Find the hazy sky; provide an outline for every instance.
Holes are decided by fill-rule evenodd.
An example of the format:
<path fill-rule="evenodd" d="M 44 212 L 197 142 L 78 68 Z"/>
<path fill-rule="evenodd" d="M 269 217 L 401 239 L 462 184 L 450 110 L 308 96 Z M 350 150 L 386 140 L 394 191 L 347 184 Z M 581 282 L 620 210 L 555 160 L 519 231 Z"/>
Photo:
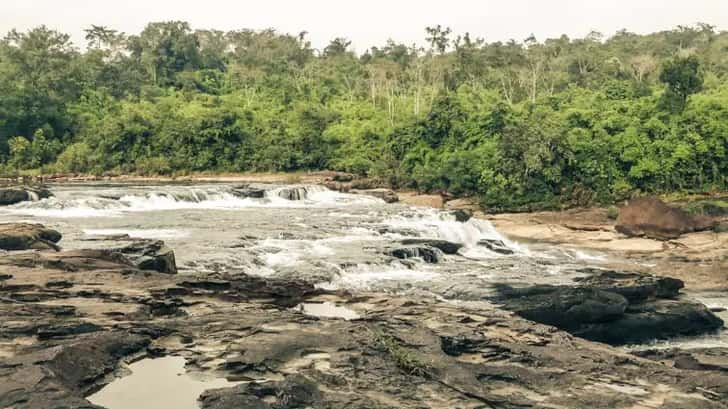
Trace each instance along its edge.
<path fill-rule="evenodd" d="M 456 33 L 467 32 L 490 41 L 514 39 L 523 40 L 532 33 L 540 40 L 564 33 L 572 37 L 583 36 L 593 29 L 609 35 L 622 28 L 641 33 L 672 28 L 679 24 L 706 22 L 728 30 L 728 0 L 413 0 L 379 0 L 357 1 L 334 0 L 88 0 L 0 0 L 0 32 L 4 33 L 13 28 L 23 30 L 42 24 L 71 34 L 78 45 L 85 45 L 82 29 L 92 24 L 101 24 L 129 33 L 138 33 L 148 21 L 187 20 L 196 28 L 214 28 L 224 30 L 243 28 L 261 29 L 271 27 L 283 32 L 296 33 L 306 30 L 315 47 L 322 47 L 333 37 L 344 36 L 352 40 L 357 50 L 362 51 L 370 46 L 383 44 L 388 38 L 407 43 L 424 43 L 424 27 L 439 24 L 452 27 Z"/>

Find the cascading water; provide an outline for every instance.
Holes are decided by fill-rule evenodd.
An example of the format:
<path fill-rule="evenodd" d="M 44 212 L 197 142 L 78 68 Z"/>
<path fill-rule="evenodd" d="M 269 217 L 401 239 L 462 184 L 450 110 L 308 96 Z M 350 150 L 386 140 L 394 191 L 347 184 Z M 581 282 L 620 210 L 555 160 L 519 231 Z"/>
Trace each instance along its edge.
<path fill-rule="evenodd" d="M 392 237 L 403 237 L 400 231 L 411 235 L 413 231 L 424 237 L 445 240 L 462 244 L 464 248 L 459 251 L 464 256 L 474 258 L 487 258 L 500 255 L 480 244 L 484 241 L 500 242 L 511 251 L 523 255 L 529 255 L 528 250 L 516 243 L 509 240 L 503 236 L 488 221 L 473 218 L 464 223 L 457 221 L 454 215 L 434 209 L 424 208 L 417 208 L 403 214 L 392 217 L 383 222 L 391 227 Z"/>
<path fill-rule="evenodd" d="M 30 201 L 36 202 L 40 200 L 38 193 L 34 191 L 29 190 L 27 191 Z"/>
<path fill-rule="evenodd" d="M 229 210 L 266 207 L 279 208 L 288 207 L 337 206 L 360 203 L 380 203 L 379 199 L 366 196 L 345 194 L 328 190 L 321 186 L 298 186 L 284 187 L 268 186 L 263 198 L 240 197 L 232 187 L 221 185 L 188 187 L 184 186 L 149 186 L 117 187 L 100 189 L 94 194 L 86 194 L 79 196 L 60 193 L 48 199 L 39 200 L 36 193 L 32 202 L 25 202 L 3 209 L 2 212 L 42 217 L 65 218 L 92 217 L 118 217 L 127 212 L 137 212 L 194 209 Z"/>

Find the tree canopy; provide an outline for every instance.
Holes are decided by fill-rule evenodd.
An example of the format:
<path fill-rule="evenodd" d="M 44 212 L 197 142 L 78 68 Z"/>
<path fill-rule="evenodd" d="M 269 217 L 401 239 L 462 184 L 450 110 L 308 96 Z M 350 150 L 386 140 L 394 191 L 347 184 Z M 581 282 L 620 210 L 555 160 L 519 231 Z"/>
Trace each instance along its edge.
<path fill-rule="evenodd" d="M 69 36 L 43 26 L 24 32 L 10 31 L 0 42 L 0 169 L 2 173 L 57 172 L 170 174 L 200 171 L 281 171 L 333 169 L 379 179 L 393 186 L 479 197 L 488 207 L 504 209 L 613 201 L 638 192 L 660 192 L 726 190 L 728 175 L 728 34 L 704 24 L 640 36 L 622 29 L 610 37 L 594 32 L 575 40 L 564 36 L 540 41 L 535 35 L 521 41 L 491 42 L 439 26 L 425 29 L 426 48 L 389 41 L 357 55 L 346 38 L 335 38 L 322 50 L 313 49 L 304 32 L 294 35 L 268 30 L 195 30 L 186 21 L 152 22 L 138 35 L 94 25 L 86 29 L 87 46 L 82 50 L 71 42 Z"/>

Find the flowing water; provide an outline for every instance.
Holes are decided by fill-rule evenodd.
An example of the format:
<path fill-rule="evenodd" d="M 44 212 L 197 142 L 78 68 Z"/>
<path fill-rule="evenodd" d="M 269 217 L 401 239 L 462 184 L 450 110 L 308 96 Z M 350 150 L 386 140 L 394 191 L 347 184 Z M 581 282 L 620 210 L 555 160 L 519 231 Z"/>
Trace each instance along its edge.
<path fill-rule="evenodd" d="M 571 282 L 584 267 L 598 267 L 609 261 L 604 254 L 562 248 L 557 246 L 519 243 L 505 239 L 488 221 L 472 219 L 465 223 L 457 222 L 452 214 L 434 209 L 386 203 L 373 197 L 339 193 L 317 186 L 262 186 L 264 193 L 258 198 L 243 197 L 233 184 L 104 184 L 84 183 L 50 186 L 56 197 L 0 208 L 0 218 L 9 221 L 29 221 L 42 223 L 63 232 L 62 247 L 69 249 L 107 246 L 103 236 L 125 234 L 135 237 L 163 239 L 174 250 L 181 275 L 208 272 L 242 273 L 273 277 L 306 279 L 324 288 L 424 293 L 452 301 L 475 301 L 491 295 L 495 284 L 559 284 Z M 398 260 L 386 255 L 387 250 L 401 245 L 400 241 L 409 238 L 443 239 L 463 244 L 459 254 L 445 256 L 442 262 L 432 265 L 416 259 Z M 501 241 L 511 255 L 496 253 L 479 244 L 483 240 Z M 718 306 L 728 304 L 724 293 L 704 302 Z M 726 341 L 725 333 L 715 339 L 721 343 Z M 714 343 L 710 338 L 701 338 L 700 343 Z"/>

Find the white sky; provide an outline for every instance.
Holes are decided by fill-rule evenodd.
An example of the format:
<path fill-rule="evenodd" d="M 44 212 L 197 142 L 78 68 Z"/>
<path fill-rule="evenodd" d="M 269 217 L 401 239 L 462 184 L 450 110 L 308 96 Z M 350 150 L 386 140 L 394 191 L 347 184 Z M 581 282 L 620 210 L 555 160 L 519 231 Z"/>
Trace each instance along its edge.
<path fill-rule="evenodd" d="M 0 0 L 0 34 L 13 28 L 24 30 L 43 24 L 73 35 L 76 45 L 85 46 L 82 30 L 92 24 L 104 25 L 129 33 L 138 34 L 149 21 L 188 20 L 194 28 L 212 28 L 224 30 L 247 28 L 259 29 L 272 27 L 279 31 L 295 34 L 306 29 L 315 47 L 322 48 L 332 38 L 342 36 L 349 38 L 360 53 L 372 45 L 383 45 L 389 37 L 405 43 L 424 43 L 424 27 L 439 24 L 452 27 L 455 33 L 469 32 L 475 37 L 482 37 L 489 41 L 514 39 L 523 40 L 532 33 L 540 40 L 565 33 L 571 37 L 581 37 L 594 29 L 609 35 L 623 28 L 640 33 L 651 32 L 699 22 L 714 24 L 720 29 L 728 29 L 728 0 L 437 0 L 379 0 L 357 1 L 335 0 L 89 0 Z"/>

